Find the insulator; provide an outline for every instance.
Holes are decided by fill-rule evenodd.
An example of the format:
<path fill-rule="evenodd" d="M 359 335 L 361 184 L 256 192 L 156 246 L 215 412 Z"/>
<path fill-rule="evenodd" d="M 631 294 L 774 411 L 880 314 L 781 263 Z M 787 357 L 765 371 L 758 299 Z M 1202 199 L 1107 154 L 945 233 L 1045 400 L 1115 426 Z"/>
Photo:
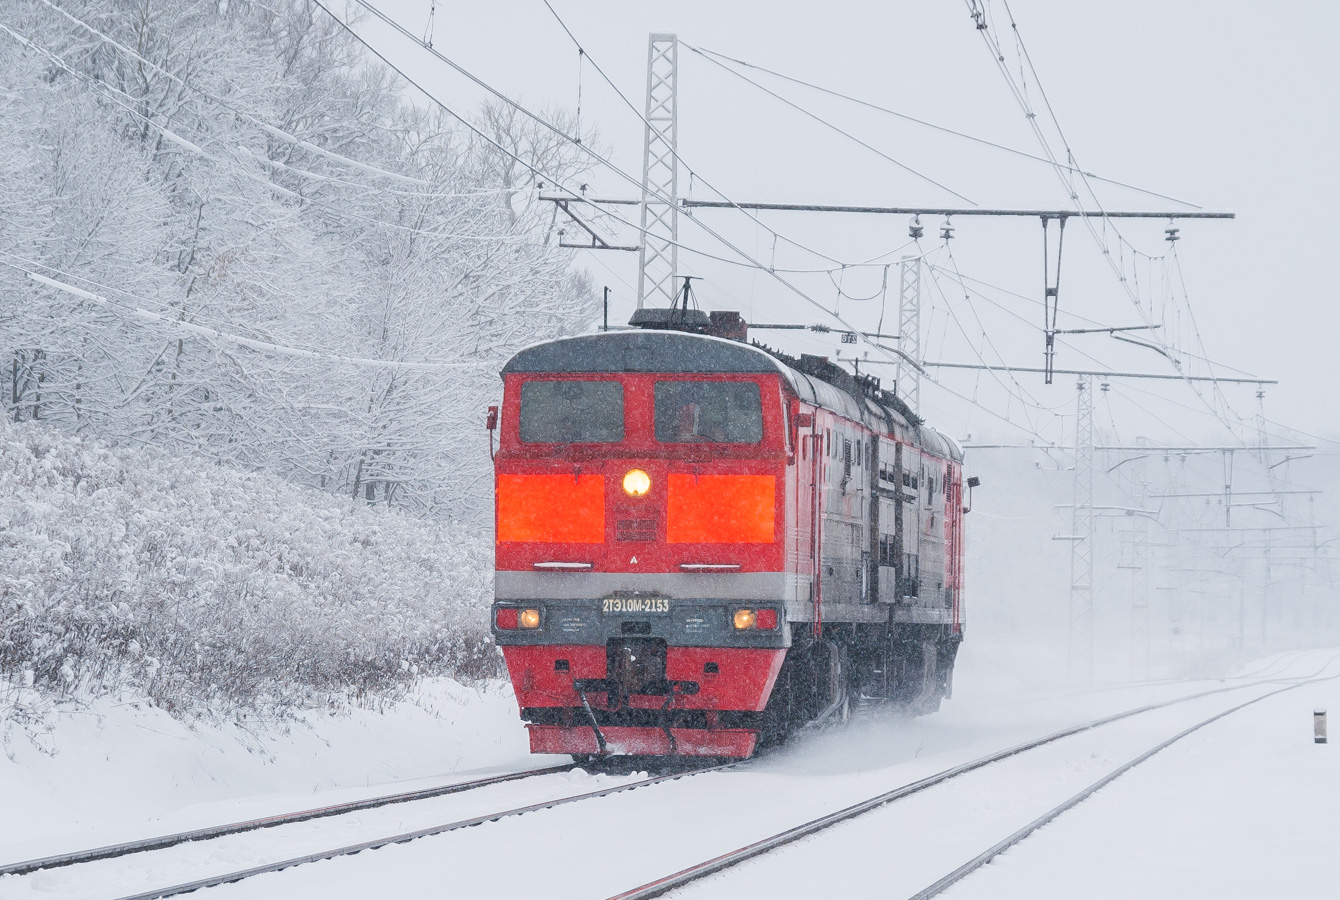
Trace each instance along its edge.
<path fill-rule="evenodd" d="M 909 236 L 915 240 L 919 240 L 924 235 L 924 227 L 922 227 L 919 216 L 913 216 L 909 223 Z"/>
<path fill-rule="evenodd" d="M 941 226 L 941 239 L 945 241 L 952 239 L 955 228 L 954 230 L 951 224 L 950 220 L 947 216 Z"/>
<path fill-rule="evenodd" d="M 1167 242 L 1172 243 L 1180 239 L 1179 234 L 1179 228 L 1175 227 L 1171 227 L 1165 230 L 1166 240 Z"/>

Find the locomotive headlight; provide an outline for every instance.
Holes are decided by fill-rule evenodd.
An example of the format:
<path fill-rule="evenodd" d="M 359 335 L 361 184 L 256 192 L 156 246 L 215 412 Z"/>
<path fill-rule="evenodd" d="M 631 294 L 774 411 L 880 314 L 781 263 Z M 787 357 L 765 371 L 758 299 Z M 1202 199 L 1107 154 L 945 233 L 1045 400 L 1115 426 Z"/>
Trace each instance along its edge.
<path fill-rule="evenodd" d="M 733 623 L 736 630 L 748 630 L 754 628 L 756 624 L 756 612 L 750 609 L 740 609 L 735 611 L 733 618 Z"/>
<path fill-rule="evenodd" d="M 538 609 L 524 609 L 519 612 L 518 617 L 518 624 L 520 628 L 527 629 L 534 629 L 539 627 L 540 621 L 540 614 Z"/>
<path fill-rule="evenodd" d="M 644 470 L 634 469 L 627 472 L 623 479 L 622 486 L 626 493 L 634 497 L 641 497 L 649 491 L 651 484 L 650 477 Z"/>

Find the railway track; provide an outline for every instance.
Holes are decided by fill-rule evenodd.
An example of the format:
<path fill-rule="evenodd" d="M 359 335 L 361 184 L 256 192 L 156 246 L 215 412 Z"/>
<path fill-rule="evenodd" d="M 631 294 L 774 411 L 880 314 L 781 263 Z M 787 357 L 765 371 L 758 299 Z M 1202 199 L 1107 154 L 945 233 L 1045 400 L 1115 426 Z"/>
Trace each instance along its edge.
<path fill-rule="evenodd" d="M 507 774 L 435 787 L 395 793 L 366 799 L 186 831 L 0 865 L 0 876 L 25 874 L 167 848 L 190 842 L 205 840 L 360 811 L 443 796 L 543 775 L 563 773 L 576 769 L 574 763 Z"/>
<path fill-rule="evenodd" d="M 229 883 L 306 864 L 377 849 L 538 811 L 620 793 L 655 784 L 731 767 L 739 763 L 729 762 L 669 774 L 653 776 L 629 783 L 482 815 L 294 857 L 241 870 L 206 877 L 165 887 L 124 896 L 118 900 L 157 900 Z"/>
<path fill-rule="evenodd" d="M 1288 681 L 1283 687 L 1211 717 L 1105 777 L 1063 805 L 965 865 L 962 872 L 951 873 L 958 880 L 1163 747 L 1228 714 L 1277 693 L 1317 681 L 1319 672 L 1294 679 L 1267 679 L 1212 689 L 1145 705 L 1073 726 L 951 768 L 876 796 L 620 894 L 617 899 L 655 897 L 901 799 L 971 772 L 1055 741 L 1144 713 L 1213 695 Z M 244 833 L 452 794 L 576 769 L 572 764 L 508 774 L 222 825 L 0 866 L 0 875 L 21 875 L 45 869 L 74 866 Z M 739 765 L 734 762 L 649 777 L 622 784 L 385 835 L 228 872 L 214 874 L 127 895 L 120 900 L 157 900 L 327 859 L 354 854 L 622 792 Z M 936 883 L 937 892 L 954 882 Z"/>
<path fill-rule="evenodd" d="M 1296 689 L 1307 684 L 1340 676 L 1330 676 L 1283 687 L 1239 704 L 1210 716 L 1159 743 L 1090 784 L 1077 793 L 919 892 L 911 896 L 908 900 L 929 900 L 966 877 L 1065 812 L 1071 809 L 1105 786 L 1168 747 L 1195 732 L 1242 709 L 1284 692 Z"/>
<path fill-rule="evenodd" d="M 1210 716 L 1181 731 L 1110 772 L 908 899 L 928 900 L 959 881 L 1125 773 L 1180 740 L 1206 726 L 1251 705 L 1290 690 L 1340 677 L 1320 675 L 1339 657 L 1334 657 L 1312 675 L 1293 679 L 1271 679 L 1209 690 L 1138 707 L 1065 729 L 950 768 L 793 827 L 637 887 L 614 895 L 608 900 L 648 900 L 670 892 L 900 800 L 991 765 L 1063 739 L 1151 711 L 1213 695 L 1287 681 L 1285 685 Z"/>
<path fill-rule="evenodd" d="M 214 840 L 229 836 L 388 806 L 416 802 L 543 775 L 558 774 L 579 768 L 574 763 L 400 793 L 291 813 L 199 829 L 2 865 L 0 875 L 19 876 L 49 869 L 76 866 L 143 853 L 150 853 L 189 843 Z M 148 900 L 171 897 L 309 863 L 357 853 L 581 801 L 593 799 L 737 765 L 735 761 L 653 776 L 614 786 L 487 813 L 278 860 L 245 869 L 220 873 L 128 895 L 122 900 Z"/>

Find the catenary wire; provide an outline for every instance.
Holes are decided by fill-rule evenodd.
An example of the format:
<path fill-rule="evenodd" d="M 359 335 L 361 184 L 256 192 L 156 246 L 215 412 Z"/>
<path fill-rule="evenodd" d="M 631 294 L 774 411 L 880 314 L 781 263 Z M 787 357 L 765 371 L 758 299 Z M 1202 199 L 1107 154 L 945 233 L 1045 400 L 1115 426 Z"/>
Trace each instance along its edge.
<path fill-rule="evenodd" d="M 982 0 L 986 12 L 992 19 L 991 28 L 983 27 L 979 12 L 979 0 L 966 0 L 970 14 L 979 24 L 978 31 L 1011 92 L 1023 111 L 1028 124 L 1053 166 L 1054 172 L 1074 204 L 1083 209 L 1073 178 L 1077 174 L 1100 216 L 1104 233 L 1100 235 L 1090 216 L 1082 216 L 1085 226 L 1116 275 L 1122 288 L 1146 324 L 1153 324 L 1147 310 L 1132 290 L 1123 270 L 1113 258 L 1105 235 L 1109 226 L 1117 236 L 1119 247 L 1131 246 L 1108 216 L 1083 170 L 1074 165 L 1074 155 L 1023 43 L 1023 39 L 1007 0 L 1003 0 L 1015 41 L 1021 77 L 1017 83 L 1005 62 L 1005 55 L 995 36 L 994 18 L 990 0 Z M 1033 76 L 1033 81 L 1066 153 L 1066 158 L 1072 169 L 1061 163 L 1042 130 L 1028 96 L 1024 66 L 1025 62 Z M 1233 439 L 1246 444 L 1224 412 L 1236 417 L 1241 427 L 1241 418 L 1226 404 L 1223 410 L 1206 398 L 1195 382 L 1184 379 L 1184 383 L 1223 425 Z M 1168 351 L 1173 350 L 1157 332 L 1154 337 Z M 1222 401 L 1224 395 L 1215 381 L 1215 396 Z"/>
<path fill-rule="evenodd" d="M 617 166 L 605 156 L 579 140 L 579 136 L 569 135 L 549 121 L 513 99 L 438 50 L 423 45 L 402 25 L 368 0 L 351 0 L 397 33 L 409 40 L 474 84 L 556 136 L 573 144 L 592 160 L 609 170 L 614 175 L 639 189 L 643 187 L 640 181 Z M 335 14 L 326 4 L 326 0 L 312 0 L 367 48 L 408 80 L 408 76 L 377 51 L 346 22 Z M 834 263 L 841 264 L 840 260 L 790 239 L 764 224 L 763 227 L 794 246 Z M 685 211 L 686 217 L 738 253 L 744 253 Z M 655 197 L 658 202 L 672 204 L 677 200 L 656 192 Z M 604 76 L 588 52 L 586 60 Z M 455 118 L 472 127 L 462 116 L 452 112 Z M 718 195 L 731 202 L 723 193 L 714 190 Z M 761 224 L 757 216 L 748 217 Z M 437 98 L 427 95 L 435 102 L 441 104 Z M 553 179 L 556 184 L 561 184 L 561 180 Z"/>
<path fill-rule="evenodd" d="M 380 227 L 447 241 L 520 242 L 527 239 L 525 235 L 512 234 L 504 235 L 451 234 L 427 230 L 358 214 L 349 210 L 337 209 L 250 172 L 236 163 L 213 154 L 164 125 L 146 116 L 127 102 L 134 100 L 104 81 L 93 79 L 76 69 L 60 56 L 0 23 L 0 30 L 28 48 L 45 57 L 52 63 L 93 90 L 102 94 L 128 114 L 155 130 L 174 146 L 217 165 L 228 169 L 268 190 L 335 217 Z M 211 135 L 205 135 L 214 143 L 220 143 L 219 139 Z M 291 170 L 306 175 L 311 174 L 285 166 Z M 310 175 L 320 180 L 324 176 Z M 427 195 L 416 195 L 427 199 Z"/>
<path fill-rule="evenodd" d="M 736 72 L 712 57 L 703 53 L 692 45 L 685 44 L 691 51 L 699 54 L 705 60 L 729 73 L 733 74 L 792 109 L 861 146 L 888 162 L 973 206 L 978 206 L 976 202 L 903 163 L 869 143 L 813 112 L 740 73 Z"/>
<path fill-rule="evenodd" d="M 168 331 L 183 332 L 213 338 L 260 352 L 297 358 L 330 361 L 368 367 L 431 371 L 460 369 L 478 365 L 472 362 L 406 362 L 381 360 L 337 354 L 326 351 L 301 348 L 248 338 L 180 320 L 175 320 L 143 308 L 127 306 L 111 299 L 60 281 L 28 271 L 23 267 L 7 261 L 2 264 L 21 272 L 33 281 L 109 308 L 145 323 L 161 323 Z"/>
<path fill-rule="evenodd" d="M 885 114 L 944 133 L 1027 159 L 1050 165 L 1052 161 L 1042 157 L 918 118 L 833 89 L 827 88 L 784 73 L 712 50 L 685 44 L 694 52 L 714 57 L 744 67 L 759 71 L 788 82 Z M 1128 183 L 1086 172 L 1090 178 L 1196 209 L 1202 209 L 1200 205 Z"/>
<path fill-rule="evenodd" d="M 67 19 L 80 28 L 98 37 L 124 53 L 134 58 L 187 89 L 209 99 L 271 135 L 291 144 L 365 172 L 404 182 L 425 185 L 429 183 L 419 179 L 379 168 L 335 153 L 302 140 L 255 117 L 225 100 L 208 93 L 177 75 L 165 69 L 71 14 L 50 0 L 37 0 L 41 3 Z"/>
<path fill-rule="evenodd" d="M 315 4 L 328 14 L 371 53 L 395 71 L 433 102 L 460 121 L 481 138 L 494 145 L 532 172 L 561 184 L 561 180 L 552 178 L 493 139 L 434 95 L 430 93 L 373 46 L 347 23 L 326 6 L 323 0 L 312 0 Z M 522 114 L 552 131 L 555 135 L 569 141 L 573 139 L 544 119 L 435 50 L 427 48 L 429 52 Z M 798 286 L 770 270 L 768 275 L 799 298 L 830 316 L 850 331 L 857 332 L 857 339 L 885 355 L 904 357 L 902 352 L 865 339 L 850 323 L 826 308 Z M 735 253 L 759 267 L 764 268 L 761 263 L 746 251 L 686 211 L 686 217 Z M 632 177 L 586 146 L 578 145 L 593 158 L 600 161 L 618 176 L 638 184 Z M 379 12 L 374 10 L 379 17 L 386 21 L 398 32 L 414 40 L 402 27 Z M 660 202 L 673 202 L 673 198 L 666 198 L 658 193 L 657 197 Z M 365 0 L 353 0 L 360 5 L 372 9 Z"/>

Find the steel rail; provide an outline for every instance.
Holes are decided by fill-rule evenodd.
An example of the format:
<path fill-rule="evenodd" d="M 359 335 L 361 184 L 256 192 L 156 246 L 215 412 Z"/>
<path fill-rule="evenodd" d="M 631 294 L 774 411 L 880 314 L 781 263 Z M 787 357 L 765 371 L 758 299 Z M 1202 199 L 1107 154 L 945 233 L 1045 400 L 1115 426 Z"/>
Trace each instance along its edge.
<path fill-rule="evenodd" d="M 657 776 L 618 786 L 488 814 L 404 833 L 375 839 L 227 873 L 125 896 L 118 900 L 157 900 L 224 884 L 232 883 L 263 874 L 276 872 L 303 864 L 331 859 L 419 839 L 580 801 L 606 796 L 666 781 L 689 777 L 711 771 L 721 770 L 738 765 L 738 760 L 726 763 Z"/>
<path fill-rule="evenodd" d="M 40 870 L 84 863 L 166 848 L 193 841 L 202 840 L 365 810 L 400 803 L 432 798 L 541 775 L 563 773 L 576 768 L 575 764 L 567 764 L 398 793 L 300 811 L 148 838 L 90 849 L 0 865 L 0 876 L 28 874 Z"/>
<path fill-rule="evenodd" d="M 1282 679 L 1272 678 L 1246 684 L 1218 688 L 1151 704 L 1107 716 L 1044 736 L 942 771 L 757 841 L 730 852 L 612 896 L 608 900 L 648 900 L 771 851 L 909 796 L 976 770 L 1056 741 L 1143 713 L 1216 694 L 1268 684 L 1278 684 Z M 1318 680 L 1314 676 L 1335 661 L 1335 656 L 1316 672 L 1281 690 L 1288 690 Z M 1248 702 L 1254 702 L 1280 692 L 1275 691 Z"/>
<path fill-rule="evenodd" d="M 1307 685 L 1340 677 L 1339 675 L 1305 681 L 1283 687 L 1220 712 L 1178 733 L 1117 768 L 1071 797 L 926 888 L 912 895 L 908 900 L 929 900 L 1029 836 L 1065 812 L 1071 809 L 1105 786 L 1168 747 L 1204 727 L 1256 703 L 1285 692 Z"/>

